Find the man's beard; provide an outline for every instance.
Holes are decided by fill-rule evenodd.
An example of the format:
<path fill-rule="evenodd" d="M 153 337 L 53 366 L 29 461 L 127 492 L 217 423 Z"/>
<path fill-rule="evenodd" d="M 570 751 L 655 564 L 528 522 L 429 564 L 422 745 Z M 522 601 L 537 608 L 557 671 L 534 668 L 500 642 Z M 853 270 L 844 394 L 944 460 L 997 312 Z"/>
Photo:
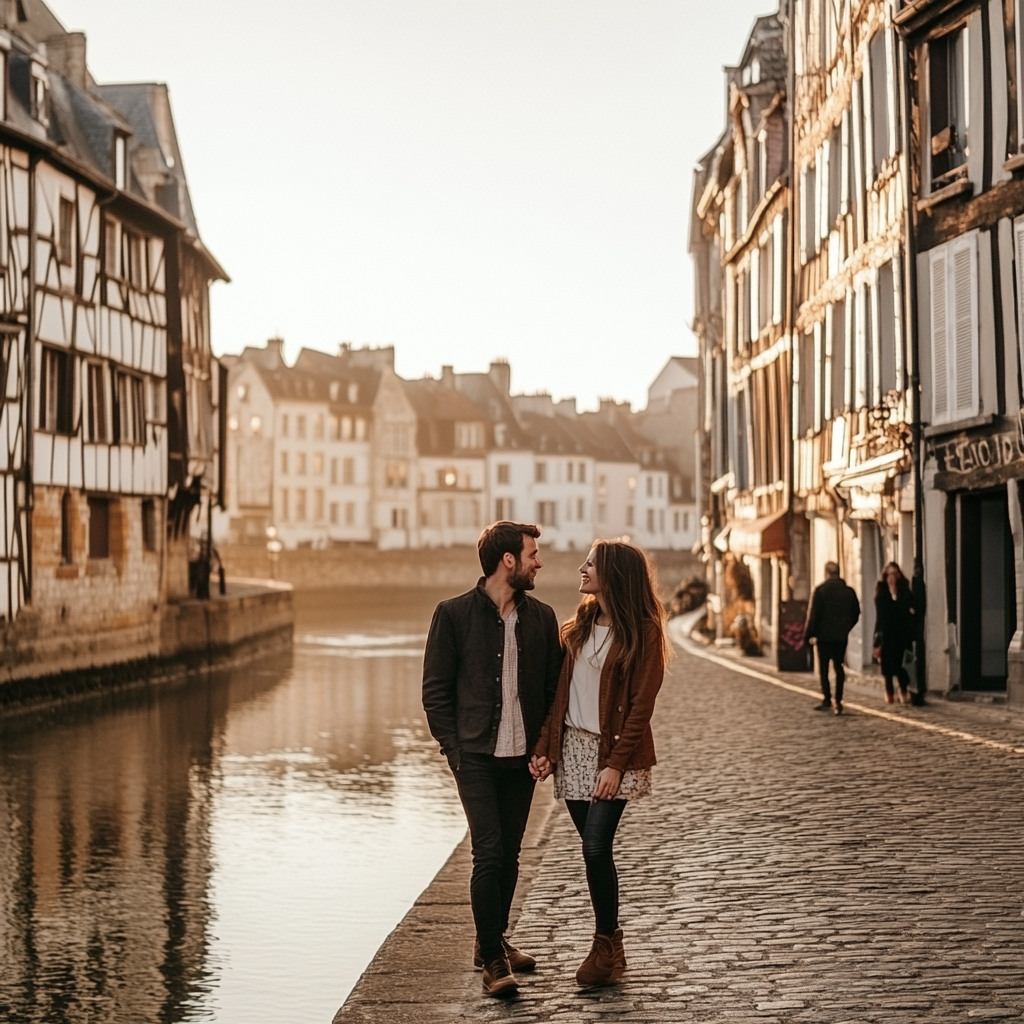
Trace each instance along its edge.
<path fill-rule="evenodd" d="M 507 578 L 508 585 L 515 591 L 520 591 L 531 590 L 535 588 L 535 583 L 528 573 L 523 571 L 521 562 L 517 559 L 515 571 L 514 569 Z"/>

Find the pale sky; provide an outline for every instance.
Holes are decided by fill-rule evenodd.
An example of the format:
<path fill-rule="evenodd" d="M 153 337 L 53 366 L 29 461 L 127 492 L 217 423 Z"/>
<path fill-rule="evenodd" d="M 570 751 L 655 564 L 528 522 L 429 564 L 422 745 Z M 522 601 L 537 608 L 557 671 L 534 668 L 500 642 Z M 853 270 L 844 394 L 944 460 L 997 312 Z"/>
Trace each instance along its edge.
<path fill-rule="evenodd" d="M 737 62 L 755 16 L 773 9 L 770 0 L 295 0 L 47 0 L 67 28 L 87 32 L 89 68 L 99 82 L 167 81 L 194 205 L 204 241 L 233 278 L 212 291 L 214 351 L 235 352 L 280 333 L 290 361 L 302 346 L 334 351 L 338 343 L 395 344 L 397 372 L 415 378 L 449 363 L 459 372 L 482 371 L 495 356 L 510 359 L 514 390 L 577 396 L 582 409 L 609 395 L 644 406 L 647 386 L 670 355 L 696 353 L 692 332 L 692 271 L 686 245 L 692 167 L 725 126 L 723 65 Z"/>

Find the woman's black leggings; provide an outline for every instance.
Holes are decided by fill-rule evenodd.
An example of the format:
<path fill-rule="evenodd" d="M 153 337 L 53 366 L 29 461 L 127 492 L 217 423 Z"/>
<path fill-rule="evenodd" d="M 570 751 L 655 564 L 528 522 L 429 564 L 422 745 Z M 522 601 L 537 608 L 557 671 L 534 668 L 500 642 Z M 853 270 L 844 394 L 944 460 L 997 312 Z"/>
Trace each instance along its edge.
<path fill-rule="evenodd" d="M 882 673 L 884 678 L 885 688 L 887 696 L 894 696 L 893 678 L 895 677 L 902 693 L 906 693 L 910 684 L 909 675 L 902 665 L 903 653 L 903 648 L 894 651 L 883 647 L 881 662 Z"/>
<path fill-rule="evenodd" d="M 619 898 L 617 873 L 613 857 L 613 844 L 616 831 L 627 801 L 622 799 L 592 801 L 583 800 L 566 800 L 566 807 L 581 838 L 588 884 L 596 921 L 596 932 L 610 937 L 618 927 L 618 912 Z"/>

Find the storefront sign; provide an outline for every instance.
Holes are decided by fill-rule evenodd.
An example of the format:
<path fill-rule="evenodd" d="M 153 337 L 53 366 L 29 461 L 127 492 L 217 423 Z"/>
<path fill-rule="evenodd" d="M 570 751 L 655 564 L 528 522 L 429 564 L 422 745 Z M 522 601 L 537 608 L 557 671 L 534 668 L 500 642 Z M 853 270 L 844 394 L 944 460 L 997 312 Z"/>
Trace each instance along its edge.
<path fill-rule="evenodd" d="M 975 489 L 994 486 L 1013 478 L 1024 478 L 1024 433 L 1020 419 L 1003 418 L 990 425 L 963 432 L 941 440 L 936 439 L 930 443 L 930 453 L 938 462 L 935 487 L 941 490 Z"/>

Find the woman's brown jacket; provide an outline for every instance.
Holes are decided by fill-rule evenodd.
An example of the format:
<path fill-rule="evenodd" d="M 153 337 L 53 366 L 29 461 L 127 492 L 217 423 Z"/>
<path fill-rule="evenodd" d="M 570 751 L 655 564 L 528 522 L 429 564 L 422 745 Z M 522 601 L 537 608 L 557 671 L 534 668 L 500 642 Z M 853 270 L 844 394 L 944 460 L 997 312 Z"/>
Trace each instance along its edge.
<path fill-rule="evenodd" d="M 599 693 L 599 717 L 601 729 L 599 749 L 599 768 L 611 767 L 620 771 L 652 767 L 656 762 L 652 730 L 650 725 L 656 698 L 664 677 L 665 661 L 660 630 L 653 626 L 648 633 L 644 659 L 627 680 L 621 661 L 621 645 L 614 639 L 600 676 Z M 534 752 L 555 764 L 561 757 L 564 722 L 569 702 L 570 688 L 575 658 L 568 651 L 562 666 L 555 698 Z"/>

